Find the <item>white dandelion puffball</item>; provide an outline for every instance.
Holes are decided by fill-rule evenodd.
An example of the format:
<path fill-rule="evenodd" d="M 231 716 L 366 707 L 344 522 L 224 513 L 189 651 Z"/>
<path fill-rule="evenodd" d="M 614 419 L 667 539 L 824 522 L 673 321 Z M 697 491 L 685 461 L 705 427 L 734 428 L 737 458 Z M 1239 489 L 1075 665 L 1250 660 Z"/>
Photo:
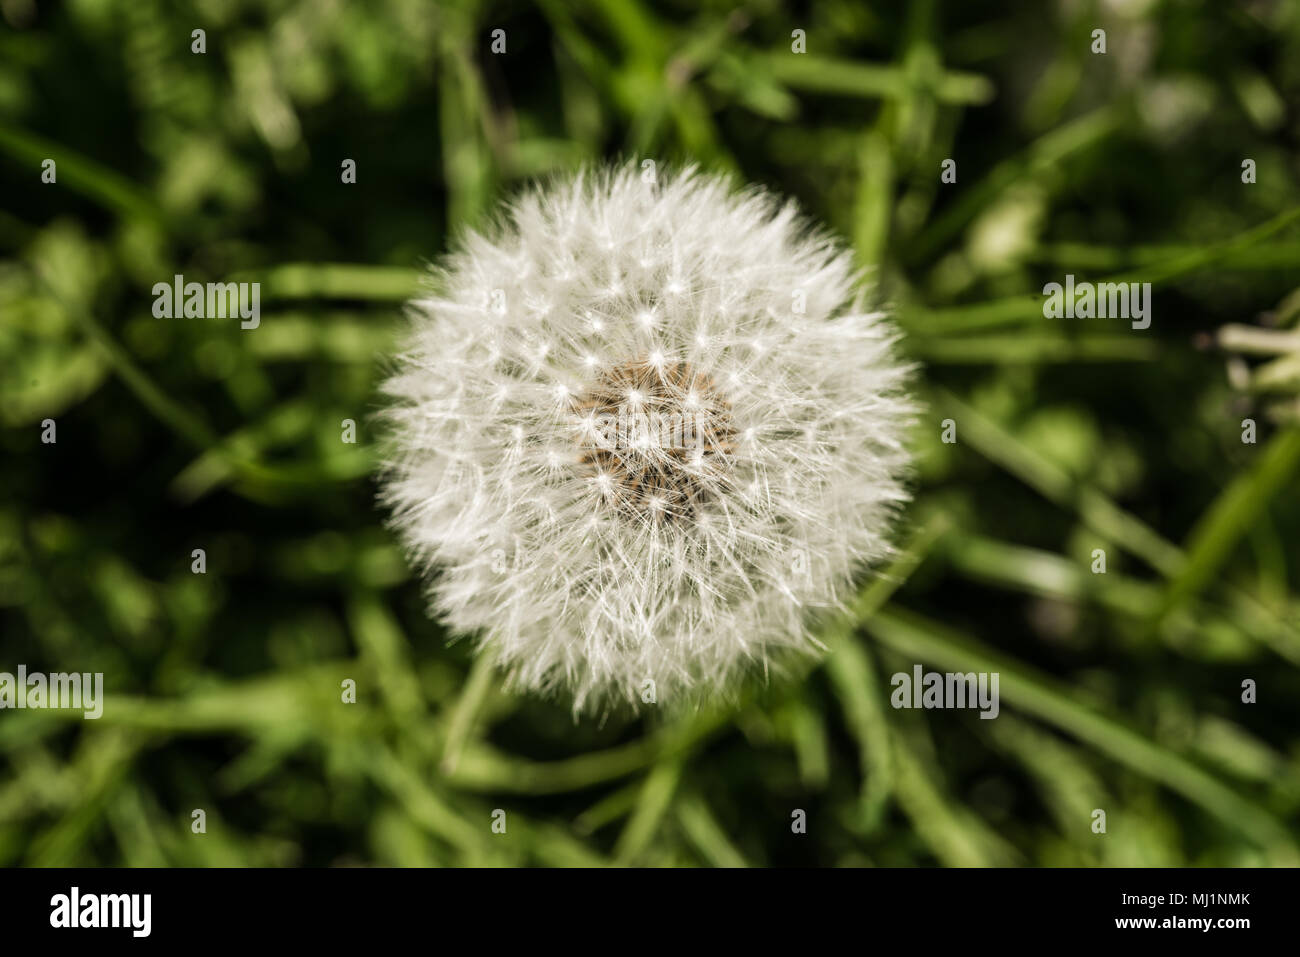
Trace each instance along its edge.
<path fill-rule="evenodd" d="M 895 327 L 880 313 L 864 311 L 850 253 L 758 188 L 738 193 L 724 179 L 689 171 L 656 179 L 628 166 L 585 173 L 522 196 L 486 234 L 470 234 L 432 277 L 436 293 L 410 304 L 411 328 L 385 392 L 393 401 L 384 414 L 389 443 L 381 493 L 408 553 L 429 578 L 433 609 L 455 633 L 472 633 L 518 688 L 571 694 L 575 713 L 587 707 L 692 700 L 728 690 L 739 676 L 820 646 L 810 632 L 810 615 L 838 606 L 856 569 L 888 556 L 891 521 L 906 496 L 904 437 L 912 418 L 908 367 L 894 356 Z"/>

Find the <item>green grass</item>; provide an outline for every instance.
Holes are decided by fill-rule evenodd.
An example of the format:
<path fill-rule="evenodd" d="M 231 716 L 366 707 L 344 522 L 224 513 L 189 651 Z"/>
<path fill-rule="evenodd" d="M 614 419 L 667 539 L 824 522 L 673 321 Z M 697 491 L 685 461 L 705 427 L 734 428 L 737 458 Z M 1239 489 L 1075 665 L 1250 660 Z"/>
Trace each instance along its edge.
<path fill-rule="evenodd" d="M 306 0 L 206 6 L 122 3 L 41 5 L 35 22 L 0 29 L 0 491 L 0 669 L 103 671 L 109 695 L 100 721 L 60 711 L 0 711 L 0 863 L 35 865 L 1294 865 L 1300 862 L 1300 366 L 1290 332 L 1299 316 L 1300 189 L 1292 104 L 1300 102 L 1300 8 L 1162 4 L 1122 15 L 1103 5 L 722 2 L 346 3 L 327 15 Z M 791 195 L 848 242 L 906 333 L 903 347 L 919 364 L 915 492 L 892 564 L 869 575 L 843 615 L 821 624 L 828 654 L 697 712 L 574 721 L 565 703 L 520 696 L 426 615 L 423 593 L 374 504 L 376 392 L 424 266 L 529 179 L 608 158 L 647 158 L 726 171 Z M 151 317 L 152 285 L 174 276 L 262 283 L 262 326 Z M 1043 319 L 1041 288 L 1064 277 L 1154 284 L 1153 323 Z M 1001 715 L 891 708 L 890 675 L 925 668 L 1000 673 Z M 1096 26 L 1108 30 L 1108 54 L 1088 52 Z M 207 29 L 208 53 L 189 52 L 194 27 Z M 190 573 L 192 549 L 206 549 L 207 574 Z M 357 184 L 340 183 L 342 159 L 357 161 Z M 507 54 L 487 52 L 496 28 L 507 31 Z M 790 53 L 792 30 L 805 30 L 808 53 Z M 1257 161 L 1257 183 L 1241 183 L 1243 158 Z M 57 161 L 57 183 L 40 182 L 43 159 Z M 57 422 L 57 444 L 40 442 L 44 419 Z M 938 177 L 947 158 L 957 159 L 957 183 Z M 207 833 L 191 833 L 193 810 L 206 811 Z M 1256 420 L 1258 442 L 1241 442 L 1245 418 Z"/>

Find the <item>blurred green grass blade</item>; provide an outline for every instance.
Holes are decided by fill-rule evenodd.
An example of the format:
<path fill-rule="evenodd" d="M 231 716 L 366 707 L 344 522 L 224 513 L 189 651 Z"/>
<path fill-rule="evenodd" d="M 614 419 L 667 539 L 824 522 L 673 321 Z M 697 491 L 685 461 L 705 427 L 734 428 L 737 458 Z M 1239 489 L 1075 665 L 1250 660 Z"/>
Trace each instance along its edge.
<path fill-rule="evenodd" d="M 452 709 L 446 739 L 443 746 L 442 767 L 444 774 L 453 774 L 466 744 L 471 738 L 485 699 L 494 686 L 496 676 L 494 660 L 487 654 L 480 654 L 474 661 L 460 693 Z"/>
<path fill-rule="evenodd" d="M 894 165 L 888 139 L 878 126 L 864 135 L 859 150 L 858 184 L 854 213 L 854 247 L 860 263 L 869 269 L 878 270 L 887 247 L 893 210 L 893 197 L 895 185 Z"/>
<path fill-rule="evenodd" d="M 781 52 L 777 53 L 755 53 L 748 58 L 752 68 L 770 77 L 776 82 L 802 92 L 874 99 L 887 98 L 902 98 L 909 95 L 911 87 L 906 71 L 900 66 L 862 63 L 835 57 L 806 53 Z M 934 91 L 936 98 L 942 103 L 960 105 L 982 105 L 992 100 L 995 90 L 993 83 L 982 75 L 958 71 L 946 71 L 939 76 Z"/>
<path fill-rule="evenodd" d="M 491 851 L 487 843 L 492 836 L 490 816 L 485 815 L 480 823 L 472 823 L 453 809 L 446 799 L 431 788 L 409 764 L 401 759 L 389 747 L 382 746 L 367 750 L 367 771 L 377 785 L 395 798 L 412 820 L 462 852 L 481 860 Z M 509 817 L 507 813 L 507 835 L 509 831 Z"/>
<path fill-rule="evenodd" d="M 1125 111 L 1119 105 L 1108 105 L 1083 115 L 1047 133 L 1029 145 L 1021 154 L 1002 161 L 972 187 L 963 187 L 961 194 L 923 230 L 909 246 L 905 260 L 912 264 L 930 261 L 959 235 L 960 231 L 1007 189 L 1026 179 L 1056 168 L 1068 157 L 1102 142 L 1122 126 Z"/>
<path fill-rule="evenodd" d="M 416 296 L 420 291 L 421 274 L 412 268 L 345 263 L 287 263 L 255 269 L 245 270 L 230 276 L 228 282 L 260 281 L 262 302 L 318 298 L 372 301 L 377 302 L 403 302 Z"/>
<path fill-rule="evenodd" d="M 667 44 L 664 32 L 656 18 L 637 0 L 589 0 L 588 5 L 602 17 L 615 35 L 620 45 L 632 60 L 655 61 L 661 59 L 661 52 Z"/>
<path fill-rule="evenodd" d="M 791 122 L 799 115 L 799 101 L 783 87 L 742 58 L 725 51 L 717 59 L 707 77 L 710 87 L 761 117 L 782 122 Z"/>
<path fill-rule="evenodd" d="M 858 742 L 863 781 L 858 812 L 858 825 L 867 833 L 880 823 L 893 786 L 892 745 L 882 703 L 870 688 L 874 667 L 866 651 L 857 644 L 854 631 L 885 605 L 950 529 L 949 519 L 940 512 L 928 517 L 912 531 L 906 545 L 889 565 L 874 576 L 853 601 L 847 613 L 832 620 L 822 631 L 822 638 L 829 648 L 826 666 L 852 732 Z"/>
<path fill-rule="evenodd" d="M 788 733 L 795 753 L 800 779 L 805 788 L 813 791 L 825 789 L 831 777 L 829 740 L 826 724 L 821 711 L 807 700 L 806 693 L 793 698 L 782 716 L 788 724 Z"/>
<path fill-rule="evenodd" d="M 631 864 L 644 852 L 657 833 L 665 815 L 669 812 L 682 774 L 682 761 L 680 755 L 672 755 L 656 763 L 646 778 L 630 818 L 619 836 L 614 851 L 614 862 L 624 865 Z"/>
<path fill-rule="evenodd" d="M 172 480 L 170 490 L 182 501 L 191 502 L 239 475 L 238 461 L 256 458 L 280 442 L 300 435 L 310 424 L 316 409 L 313 404 L 303 400 L 295 400 L 280 405 L 255 422 L 221 439 L 214 437 L 207 448 Z"/>
<path fill-rule="evenodd" d="M 675 805 L 676 816 L 689 840 L 711 866 L 725 868 L 743 868 L 748 866 L 747 861 L 731 842 L 710 811 L 706 802 L 695 793 L 679 797 Z"/>
<path fill-rule="evenodd" d="M 72 776 L 78 783 L 75 799 L 54 823 L 40 829 L 30 840 L 26 865 L 38 867 L 72 866 L 85 863 L 83 855 L 106 807 L 129 776 L 141 744 L 138 737 L 118 728 L 97 729 L 95 733 L 81 738 L 70 761 Z"/>
<path fill-rule="evenodd" d="M 936 545 L 952 529 L 951 519 L 945 514 L 938 511 L 920 516 L 916 526 L 909 531 L 906 543 L 887 566 L 874 573 L 849 606 L 847 612 L 828 623 L 823 632 L 823 638 L 829 647 L 834 647 L 834 642 L 848 637 L 858 627 L 887 602 L 919 566 Z"/>
<path fill-rule="evenodd" d="M 1258 458 L 1248 470 L 1236 475 L 1197 523 L 1189 537 L 1185 551 L 1187 559 L 1183 568 L 1171 581 L 1161 609 L 1162 616 L 1197 593 L 1218 574 L 1240 539 L 1260 520 L 1273 498 L 1286 487 L 1295 488 L 1295 474 L 1300 465 L 1300 428 L 1289 428 L 1277 433 L 1259 453 Z"/>
<path fill-rule="evenodd" d="M 55 189 L 65 185 L 125 217 L 134 217 L 159 222 L 163 221 L 163 214 L 150 194 L 116 172 L 67 147 L 21 129 L 0 123 L 0 149 L 29 167 L 28 172 L 33 189 Z M 41 162 L 47 158 L 56 161 L 56 184 L 41 184 Z"/>
<path fill-rule="evenodd" d="M 945 390 L 936 390 L 934 406 L 952 417 L 958 426 L 959 441 L 967 442 L 981 454 L 1017 477 L 1062 508 L 1076 512 L 1084 522 L 1104 537 L 1116 542 L 1166 576 L 1173 576 L 1183 568 L 1185 558 L 1182 552 L 1139 519 L 1115 505 L 1109 498 L 1088 485 L 1076 482 L 1063 468 L 1045 458 L 1020 440 L 1005 428 Z"/>
<path fill-rule="evenodd" d="M 847 638 L 836 643 L 826 662 L 827 671 L 842 707 L 850 730 L 859 744 L 862 784 L 858 816 L 863 833 L 870 834 L 881 824 L 890 797 L 894 788 L 894 749 L 880 691 L 883 686 L 869 651 L 853 638 Z"/>
<path fill-rule="evenodd" d="M 106 691 L 103 714 L 96 725 L 137 728 L 165 735 L 208 734 L 231 732 L 256 737 L 266 732 L 288 733 L 296 729 L 309 730 L 314 737 L 351 733 L 374 724 L 374 714 L 360 705 L 344 707 L 339 704 L 343 678 L 358 676 L 358 664 L 351 660 L 309 664 L 293 672 L 273 673 L 239 682 L 209 683 L 182 697 L 168 698 L 117 694 Z M 80 720 L 80 712 L 50 711 L 46 720 Z"/>
<path fill-rule="evenodd" d="M 515 812 L 509 816 L 510 827 L 523 836 L 530 853 L 542 866 L 596 868 L 609 866 L 609 861 L 600 854 L 572 836 L 560 826 L 544 823 L 536 823 Z"/>
<path fill-rule="evenodd" d="M 377 321 L 375 315 L 353 310 L 325 310 L 313 304 L 300 310 L 277 310 L 269 321 L 259 326 L 257 334 L 247 338 L 246 355 L 261 364 L 303 362 L 371 363 L 395 350 L 400 332 L 400 324 Z M 418 285 L 413 281 L 413 294 Z"/>
<path fill-rule="evenodd" d="M 610 61 L 594 42 L 590 40 L 576 24 L 565 4 L 559 0 L 539 0 L 538 6 L 546 17 L 560 44 L 573 61 L 586 75 L 587 80 L 593 88 L 590 92 L 593 105 L 597 99 L 596 89 L 607 89 L 615 84 L 612 78 L 614 69 Z"/>
<path fill-rule="evenodd" d="M 204 457 L 194 463 L 195 473 L 181 473 L 186 478 L 173 488 L 183 496 L 196 497 L 216 484 L 237 476 L 239 492 L 260 501 L 272 499 L 286 486 L 312 486 L 318 484 L 322 477 L 353 478 L 370 472 L 373 465 L 372 450 L 363 447 L 358 453 L 341 456 L 329 463 L 270 467 L 232 451 L 202 419 L 176 401 L 132 359 L 125 349 L 105 330 L 87 310 L 67 304 L 51 287 L 50 293 L 85 331 L 88 337 L 103 353 L 112 369 L 152 414 L 189 443 L 204 452 Z"/>
<path fill-rule="evenodd" d="M 231 454 L 223 448 L 217 435 L 203 420 L 176 401 L 145 372 L 87 310 L 69 304 L 47 285 L 51 294 L 84 330 L 91 341 L 102 351 L 111 367 L 128 388 L 155 417 L 192 445 L 213 454 L 225 456 L 227 469 L 251 485 L 250 493 L 255 497 L 259 496 L 258 489 L 267 490 L 283 483 L 295 484 L 317 480 L 319 474 L 313 469 L 307 476 L 287 469 L 273 469 Z"/>
<path fill-rule="evenodd" d="M 1173 279 L 1191 274 L 1210 266 L 1217 266 L 1223 258 L 1242 254 L 1300 221 L 1300 205 L 1279 213 L 1266 221 L 1219 242 L 1209 243 L 1167 260 L 1140 267 L 1104 280 L 1111 282 L 1150 282 L 1154 284 L 1163 284 Z"/>
<path fill-rule="evenodd" d="M 976 867 L 1009 866 L 1020 863 L 1018 853 L 970 810 L 954 802 L 939 783 L 941 765 L 936 759 L 928 740 L 924 740 L 920 721 L 904 720 L 903 739 L 895 750 L 897 769 L 897 790 L 899 805 L 907 815 L 916 831 L 945 867 Z"/>
<path fill-rule="evenodd" d="M 447 232 L 452 233 L 478 224 L 486 210 L 495 177 L 490 151 L 480 128 L 488 123 L 492 107 L 485 95 L 477 69 L 465 53 L 474 43 L 467 28 L 462 36 L 457 31 L 446 36 L 442 44 L 439 96 L 443 154 L 442 173 L 447 192 Z"/>
<path fill-rule="evenodd" d="M 650 738 L 643 738 L 608 750 L 590 752 L 560 760 L 539 762 L 503 754 L 487 745 L 471 742 L 464 744 L 455 768 L 446 775 L 450 783 L 461 790 L 529 794 L 550 794 L 581 790 L 635 773 L 653 762 L 659 752 L 658 742 Z"/>
<path fill-rule="evenodd" d="M 1099 864 L 1097 842 L 1089 827 L 1092 809 L 1112 807 L 1113 796 L 1100 777 L 1096 774 L 1083 750 L 1064 741 L 1055 735 L 1011 714 L 1001 713 L 996 720 L 979 722 L 977 727 L 994 745 L 1016 761 L 1028 772 L 1064 837 L 1079 854 L 1078 865 Z"/>
<path fill-rule="evenodd" d="M 895 153 L 905 157 L 900 164 L 906 169 L 911 168 L 924 157 L 931 157 L 938 117 L 938 98 L 935 93 L 944 83 L 943 61 L 938 46 L 938 20 L 935 0 L 913 0 L 908 6 L 904 45 L 900 59 L 908 84 L 908 94 L 890 104 L 881 114 L 882 119 L 890 118 L 895 129 L 891 138 Z"/>
<path fill-rule="evenodd" d="M 631 813 L 641 792 L 641 782 L 634 781 L 612 791 L 583 811 L 574 821 L 574 827 L 580 833 L 589 835 L 612 823 L 621 819 Z"/>
<path fill-rule="evenodd" d="M 929 307 L 913 303 L 905 303 L 899 307 L 899 321 L 913 335 L 934 340 L 940 337 L 1022 323 L 1028 320 L 1043 320 L 1043 297 L 1036 293 L 1014 295 L 991 301 L 944 307 Z"/>
<path fill-rule="evenodd" d="M 164 867 L 171 863 L 158 837 L 154 832 L 157 825 L 156 819 L 151 820 L 152 809 L 146 806 L 141 787 L 125 782 L 116 792 L 105 808 L 105 818 L 114 836 L 115 841 L 126 867 Z"/>
<path fill-rule="evenodd" d="M 1163 353 L 1159 341 L 1127 334 L 1078 334 L 1026 332 L 1022 334 L 975 335 L 955 337 L 948 335 L 912 335 L 902 341 L 906 354 L 930 363 L 986 366 L 1088 362 L 1148 362 L 1156 359 Z"/>
<path fill-rule="evenodd" d="M 47 284 L 52 296 L 58 300 L 65 310 L 83 329 L 89 338 L 102 352 L 115 373 L 153 415 L 194 446 L 205 449 L 216 442 L 215 433 L 197 416 L 172 398 L 143 371 L 87 310 L 75 306 L 65 301 Z"/>
<path fill-rule="evenodd" d="M 447 778 L 454 786 L 466 790 L 529 794 L 550 794 L 581 790 L 635 773 L 662 759 L 694 747 L 726 727 L 736 712 L 733 708 L 703 709 L 629 743 L 553 761 L 534 761 L 505 755 L 483 742 L 467 741 L 454 771 Z"/>
<path fill-rule="evenodd" d="M 401 725 L 413 722 L 427 710 L 427 704 L 412 665 L 410 646 L 400 625 L 386 604 L 370 591 L 352 596 L 347 603 L 347 619 L 360 653 L 361 661 L 369 666 L 371 680 L 378 685 L 377 694 L 386 704 L 393 718 Z M 358 680 L 358 696 L 365 694 L 364 681 Z"/>
<path fill-rule="evenodd" d="M 1057 267 L 1063 270 L 1081 270 L 1115 272 L 1122 270 L 1135 270 L 1150 264 L 1183 260 L 1196 254 L 1202 247 L 1186 244 L 1153 244 L 1124 247 L 1078 242 L 1041 243 L 1028 253 L 1027 261 L 1036 265 Z M 1224 250 L 1215 262 L 1216 269 L 1238 271 L 1294 270 L 1300 262 L 1300 242 L 1281 241 L 1242 249 Z"/>
<path fill-rule="evenodd" d="M 172 480 L 168 489 L 178 501 L 189 504 L 233 482 L 235 491 L 257 501 L 280 501 L 292 490 L 309 492 L 331 482 L 346 482 L 369 475 L 377 464 L 377 451 L 371 446 L 357 446 L 324 459 L 285 463 L 270 467 L 258 465 L 253 461 L 269 444 L 268 437 L 260 429 L 276 425 L 265 421 L 228 436 L 187 464 Z"/>
<path fill-rule="evenodd" d="M 1244 798 L 1197 765 L 1147 739 L 1139 733 L 1077 701 L 1069 689 L 932 620 L 910 612 L 889 609 L 878 612 L 865 626 L 877 639 L 901 653 L 941 668 L 962 672 L 984 672 L 1000 674 L 1000 694 L 1006 704 L 1033 715 L 1069 733 L 1136 772 L 1161 783 L 1195 803 L 1227 827 L 1242 834 L 1277 857 L 1279 862 L 1295 866 L 1300 856 L 1288 830 L 1265 809 Z"/>
<path fill-rule="evenodd" d="M 1010 588 L 1030 594 L 1073 602 L 1091 600 L 1114 612 L 1135 618 L 1145 617 L 1158 602 L 1161 594 L 1159 586 L 1110 572 L 1103 576 L 1092 575 L 1085 564 L 1054 552 L 1011 544 L 972 534 L 952 535 L 946 542 L 947 555 L 954 568 L 975 581 Z"/>
<path fill-rule="evenodd" d="M 257 737 L 250 746 L 221 769 L 217 781 L 219 787 L 224 793 L 235 794 L 256 784 L 283 767 L 312 737 L 301 729 L 290 728 L 282 732 L 269 731 Z"/>
<path fill-rule="evenodd" d="M 1097 283 L 1148 282 L 1157 287 L 1212 267 L 1219 268 L 1224 261 L 1247 255 L 1254 247 L 1300 220 L 1300 207 L 1295 207 L 1221 242 L 1177 251 L 1171 257 L 1099 279 Z M 1044 297 L 1038 292 L 1011 296 L 997 300 L 957 306 L 931 308 L 915 305 L 903 305 L 899 317 L 910 331 L 925 336 L 933 336 L 987 329 L 1030 320 L 1043 320 Z"/>

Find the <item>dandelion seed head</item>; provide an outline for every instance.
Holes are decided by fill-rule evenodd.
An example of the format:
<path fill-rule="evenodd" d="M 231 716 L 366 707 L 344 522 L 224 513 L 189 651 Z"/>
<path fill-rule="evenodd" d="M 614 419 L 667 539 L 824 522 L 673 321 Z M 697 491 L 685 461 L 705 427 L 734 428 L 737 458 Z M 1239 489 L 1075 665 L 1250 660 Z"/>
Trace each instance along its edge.
<path fill-rule="evenodd" d="M 885 314 L 867 311 L 849 253 L 769 194 L 691 171 L 643 183 L 635 166 L 590 172 L 526 193 L 486 235 L 471 235 L 433 274 L 434 293 L 410 304 L 411 327 L 385 389 L 387 446 L 381 493 L 408 553 L 430 583 L 431 610 L 456 632 L 471 635 L 521 689 L 567 695 L 576 712 L 625 701 L 637 708 L 649 680 L 660 704 L 726 693 L 747 673 L 759 674 L 817 648 L 810 629 L 818 614 L 840 607 L 857 573 L 889 556 L 892 520 L 907 497 L 905 435 L 915 411 L 907 392 L 909 368 L 894 355 L 895 331 Z M 809 290 L 805 311 L 791 314 L 794 290 Z M 493 289 L 505 308 L 481 311 Z"/>

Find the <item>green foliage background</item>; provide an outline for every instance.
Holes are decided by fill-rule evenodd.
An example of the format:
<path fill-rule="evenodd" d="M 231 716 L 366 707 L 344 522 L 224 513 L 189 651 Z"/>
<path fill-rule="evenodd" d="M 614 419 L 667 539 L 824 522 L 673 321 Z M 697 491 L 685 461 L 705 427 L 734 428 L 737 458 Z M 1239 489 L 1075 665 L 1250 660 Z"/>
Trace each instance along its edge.
<path fill-rule="evenodd" d="M 110 694 L 101 721 L 59 711 L 0 711 L 0 862 L 26 865 L 639 864 L 1254 865 L 1300 862 L 1300 502 L 1300 352 L 1294 332 L 1300 311 L 1300 4 L 1293 2 L 723 2 L 325 0 L 0 2 L 0 490 L 0 669 L 103 671 Z M 740 703 L 686 716 L 573 721 L 564 703 L 514 696 L 424 614 L 422 596 L 373 502 L 375 388 L 421 266 L 527 179 L 620 155 L 700 164 L 787 192 L 852 243 L 900 315 L 928 409 L 917 431 L 918 486 L 897 564 L 870 580 L 805 679 L 750 689 Z M 1044 320 L 1041 287 L 1066 275 L 1154 282 L 1153 327 L 1138 333 L 1121 320 Z M 920 662 L 930 669 L 1001 672 L 1002 716 L 890 709 L 888 676 Z M 173 277 L 261 281 L 263 324 L 152 318 L 151 286 Z M 359 422 L 357 445 L 339 442 L 343 418 Z M 193 548 L 207 550 L 207 575 L 190 574 Z M 340 681 L 357 680 L 358 703 L 340 703 Z M 957 159 L 958 182 L 939 182 L 943 159 Z M 340 183 L 342 159 L 357 161 L 357 184 Z M 1258 444 L 1241 442 L 1244 417 L 1258 421 Z M 207 811 L 207 834 L 191 834 L 192 809 Z M 41 184 L 42 159 L 57 160 L 57 183 Z M 489 830 L 494 808 L 508 811 L 506 835 Z M 207 30 L 207 53 L 190 53 L 193 29 Z M 957 444 L 939 443 L 944 418 L 957 423 Z M 1258 704 L 1241 703 L 1245 678 L 1258 681 Z M 57 420 L 57 445 L 39 440 L 45 418 Z M 506 30 L 507 54 L 488 52 L 496 28 Z M 792 30 L 806 30 L 807 54 L 791 53 Z M 807 811 L 807 834 L 791 833 L 793 810 Z M 1095 28 L 1107 30 L 1106 54 L 1090 52 Z M 1090 573 L 1095 548 L 1107 551 L 1106 574 Z M 1242 184 L 1245 157 L 1257 162 L 1258 183 Z M 1091 832 L 1095 808 L 1107 811 L 1107 833 Z"/>

